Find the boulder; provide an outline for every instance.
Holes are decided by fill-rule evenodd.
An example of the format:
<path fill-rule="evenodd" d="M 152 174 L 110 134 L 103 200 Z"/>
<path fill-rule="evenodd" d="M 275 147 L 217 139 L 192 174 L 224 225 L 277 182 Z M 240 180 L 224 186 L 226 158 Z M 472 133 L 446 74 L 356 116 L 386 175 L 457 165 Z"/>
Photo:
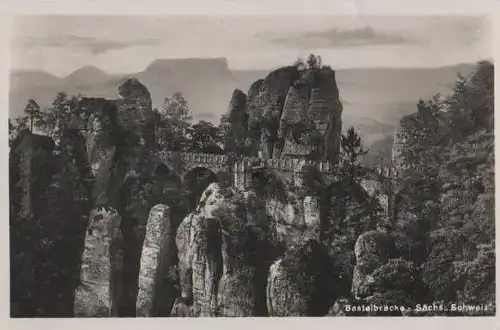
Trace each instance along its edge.
<path fill-rule="evenodd" d="M 376 269 L 387 262 L 391 258 L 396 257 L 396 248 L 393 239 L 387 233 L 380 231 L 372 230 L 364 233 L 359 236 L 355 244 L 354 251 L 356 259 L 356 265 L 354 269 L 354 273 L 352 283 L 352 293 L 355 299 L 360 299 L 370 295 L 369 289 L 370 285 L 373 281 L 371 274 Z"/>

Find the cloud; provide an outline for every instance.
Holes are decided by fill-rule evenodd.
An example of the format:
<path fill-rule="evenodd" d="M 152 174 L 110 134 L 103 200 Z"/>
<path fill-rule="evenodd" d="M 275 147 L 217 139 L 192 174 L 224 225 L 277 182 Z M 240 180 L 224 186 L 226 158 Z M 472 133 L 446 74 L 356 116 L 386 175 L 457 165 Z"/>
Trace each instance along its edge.
<path fill-rule="evenodd" d="M 144 39 L 129 41 L 108 40 L 91 37 L 72 35 L 71 34 L 65 35 L 59 35 L 41 38 L 27 37 L 13 41 L 16 43 L 24 47 L 39 47 L 60 48 L 79 49 L 94 55 L 100 55 L 115 50 L 119 50 L 131 47 L 142 46 L 157 45 L 160 41 L 157 39 Z"/>
<path fill-rule="evenodd" d="M 376 31 L 372 28 L 366 27 L 362 28 L 344 30 L 333 28 L 317 31 L 311 31 L 300 34 L 269 38 L 268 40 L 272 43 L 285 45 L 294 48 L 305 48 L 309 49 L 318 48 L 323 48 L 348 47 L 374 45 L 390 45 L 415 43 L 416 41 L 410 38 L 405 37 L 401 35 Z"/>

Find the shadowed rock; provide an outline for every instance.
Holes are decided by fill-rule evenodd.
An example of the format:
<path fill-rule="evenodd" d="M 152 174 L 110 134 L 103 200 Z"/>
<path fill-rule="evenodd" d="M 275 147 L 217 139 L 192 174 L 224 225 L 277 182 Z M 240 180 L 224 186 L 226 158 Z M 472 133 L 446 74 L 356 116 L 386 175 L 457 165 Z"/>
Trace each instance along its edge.
<path fill-rule="evenodd" d="M 233 189 L 220 188 L 218 184 L 213 183 L 208 186 L 202 196 L 197 210 L 186 217 L 178 228 L 176 240 L 179 253 L 179 270 L 182 290 L 181 301 L 177 303 L 172 315 L 191 315 L 195 313 L 200 316 L 257 316 L 266 314 L 264 297 L 266 277 L 266 260 L 263 256 L 266 250 L 265 241 L 257 237 L 265 237 L 267 222 L 263 205 L 258 205 L 258 199 L 252 194 L 239 192 Z"/>
<path fill-rule="evenodd" d="M 47 253 L 48 242 L 44 237 L 43 226 L 53 223 L 50 206 L 45 197 L 51 184 L 54 167 L 54 141 L 49 137 L 32 134 L 29 130 L 25 130 L 14 140 L 9 155 L 9 184 L 10 194 L 9 199 L 10 269 L 12 281 L 10 290 L 11 298 L 11 315 L 30 317 L 39 316 L 39 306 L 42 299 L 39 294 L 41 283 L 47 280 L 39 276 L 43 276 L 42 253 Z"/>
<path fill-rule="evenodd" d="M 320 223 L 320 216 L 319 201 L 314 196 L 306 196 L 303 198 L 291 198 L 286 203 L 277 199 L 266 199 L 265 202 L 266 211 L 276 228 L 278 240 L 286 246 L 291 247 L 297 243 L 306 239 L 319 239 Z"/>
<path fill-rule="evenodd" d="M 82 108 L 82 118 L 88 112 L 88 118 L 86 138 L 87 153 L 93 176 L 97 176 L 101 168 L 106 166 L 107 163 L 112 161 L 116 151 L 116 146 L 118 137 L 117 114 L 117 106 L 111 101 L 103 99 L 86 99 L 81 100 L 78 104 L 78 109 Z"/>
<path fill-rule="evenodd" d="M 395 257 L 396 251 L 394 242 L 390 236 L 384 232 L 372 230 L 364 233 L 359 236 L 355 244 L 354 250 L 356 259 L 356 265 L 354 269 L 354 273 L 352 283 L 352 294 L 356 299 L 365 297 L 371 293 L 367 291 L 370 284 L 373 280 L 371 275 L 374 270 L 387 262 L 391 258 Z"/>
<path fill-rule="evenodd" d="M 325 315 L 336 297 L 333 296 L 333 287 L 335 280 L 333 273 L 333 260 L 331 260 L 323 246 L 315 240 L 307 240 L 299 243 L 287 251 L 284 256 L 272 265 L 269 272 L 267 287 L 267 305 L 269 316 L 275 317 L 294 316 L 320 316 Z"/>
<path fill-rule="evenodd" d="M 225 139 L 224 147 L 225 153 L 242 153 L 244 147 L 247 127 L 248 123 L 248 116 L 246 106 L 246 95 L 240 90 L 236 89 L 233 93 L 230 103 L 228 115 L 230 126 Z"/>
<path fill-rule="evenodd" d="M 330 161 L 334 163 L 338 162 L 342 124 L 341 120 L 342 106 L 340 100 L 334 72 L 329 66 L 316 69 L 299 70 L 293 66 L 278 69 L 270 73 L 265 79 L 255 82 L 249 90 L 247 106 L 249 117 L 248 128 L 249 132 L 245 145 L 247 152 L 251 155 L 265 158 L 296 157 L 313 157 Z"/>
<path fill-rule="evenodd" d="M 139 145 L 148 147 L 152 147 L 154 144 L 154 127 L 151 96 L 147 88 L 135 78 L 130 78 L 119 86 L 119 93 L 124 99 L 117 101 L 119 108 L 119 123 L 126 131 L 137 136 L 139 140 Z"/>
<path fill-rule="evenodd" d="M 95 209 L 91 211 L 90 220 L 85 239 L 85 247 L 83 252 L 80 279 L 81 283 L 76 290 L 75 297 L 74 313 L 76 317 L 101 317 L 118 316 L 118 310 L 121 298 L 122 283 L 121 279 L 122 275 L 123 259 L 122 250 L 122 237 L 120 229 L 120 216 L 112 209 L 108 210 L 102 209 Z"/>

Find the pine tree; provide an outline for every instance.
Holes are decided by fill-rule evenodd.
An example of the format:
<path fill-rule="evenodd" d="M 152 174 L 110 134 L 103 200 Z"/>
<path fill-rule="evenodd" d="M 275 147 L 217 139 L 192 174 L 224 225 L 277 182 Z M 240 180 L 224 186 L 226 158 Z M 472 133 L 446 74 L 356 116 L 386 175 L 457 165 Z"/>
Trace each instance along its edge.
<path fill-rule="evenodd" d="M 187 144 L 188 129 L 193 118 L 187 102 L 181 93 L 176 93 L 171 97 L 167 97 L 164 102 L 164 105 L 158 110 L 161 124 L 160 125 L 161 127 L 159 137 L 159 145 L 169 150 L 180 150 L 185 148 Z"/>
<path fill-rule="evenodd" d="M 350 127 L 346 133 L 342 135 L 341 140 L 341 174 L 347 175 L 348 180 L 354 180 L 362 174 L 362 167 L 360 163 L 361 158 L 368 153 L 368 150 L 365 150 L 362 145 L 361 138 L 355 130 L 354 127 Z"/>
<path fill-rule="evenodd" d="M 27 104 L 24 111 L 27 116 L 29 117 L 30 125 L 30 131 L 33 132 L 33 127 L 35 119 L 36 120 L 40 117 L 41 113 L 39 105 L 34 101 L 35 100 L 30 99 Z"/>

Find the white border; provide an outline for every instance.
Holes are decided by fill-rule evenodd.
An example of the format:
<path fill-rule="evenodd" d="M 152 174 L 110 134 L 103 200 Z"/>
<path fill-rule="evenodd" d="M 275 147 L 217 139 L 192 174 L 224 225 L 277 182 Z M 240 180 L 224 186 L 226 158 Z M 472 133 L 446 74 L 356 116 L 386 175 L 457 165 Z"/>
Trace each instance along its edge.
<path fill-rule="evenodd" d="M 183 0 L 179 1 L 159 0 L 143 0 L 139 1 L 127 0 L 1 0 L 0 5 L 0 40 L 1 44 L 0 59 L 0 104 L 3 118 L 0 135 L 2 142 L 1 147 L 6 160 L 2 165 L 0 180 L 3 191 L 1 202 L 4 211 L 3 228 L 0 233 L 3 246 L 0 250 L 3 267 L 0 277 L 1 298 L 0 309 L 2 320 L 0 328 L 13 329 L 110 329 L 136 329 L 146 327 L 150 329 L 199 329 L 236 327 L 240 330 L 260 328 L 283 329 L 347 328 L 352 329 L 365 328 L 386 330 L 391 328 L 424 329 L 500 329 L 499 317 L 464 318 L 466 317 L 445 318 L 280 318 L 207 319 L 203 318 L 175 319 L 171 318 L 157 319 L 34 319 L 27 320 L 9 319 L 9 314 L 8 191 L 8 155 L 7 132 L 8 102 L 9 40 L 10 18 L 14 15 L 56 14 L 142 15 L 178 15 L 182 14 L 199 15 L 311 15 L 319 14 L 340 15 L 472 15 L 489 15 L 495 25 L 494 44 L 495 59 L 499 54 L 500 40 L 497 33 L 500 17 L 499 13 L 500 6 L 497 2 L 489 0 L 421 0 L 417 1 L 405 0 L 269 0 Z M 495 117 L 499 118 L 500 113 L 497 100 L 495 110 Z M 494 77 L 499 78 L 498 67 Z M 499 142 L 496 135 L 495 140 L 496 147 Z M 496 101 L 499 95 L 497 87 L 496 92 Z M 500 263 L 497 256 L 497 270 Z M 497 307 L 500 299 L 497 293 Z M 496 201 L 497 211 L 500 203 Z M 497 224 L 496 238 L 499 232 Z M 500 182 L 497 177 L 496 184 Z"/>

